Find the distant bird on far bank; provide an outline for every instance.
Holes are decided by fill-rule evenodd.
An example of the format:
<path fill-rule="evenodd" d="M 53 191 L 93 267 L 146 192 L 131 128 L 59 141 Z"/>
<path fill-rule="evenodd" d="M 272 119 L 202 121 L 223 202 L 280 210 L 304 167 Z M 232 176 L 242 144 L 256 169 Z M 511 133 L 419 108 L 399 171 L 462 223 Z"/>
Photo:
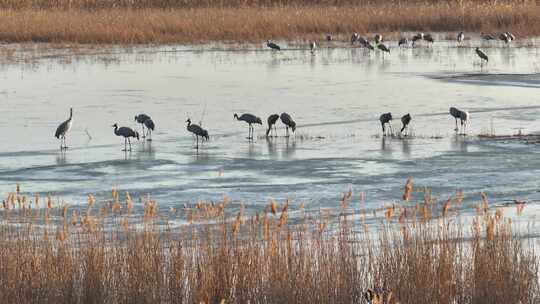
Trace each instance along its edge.
<path fill-rule="evenodd" d="M 240 116 L 239 115 L 235 113 L 233 117 L 239 121 L 243 121 L 249 124 L 249 131 L 247 139 L 253 140 L 253 124 L 258 124 L 262 125 L 262 122 L 260 118 L 252 114 L 245 113 Z"/>
<path fill-rule="evenodd" d="M 135 138 L 139 141 L 139 136 L 138 132 L 137 132 L 132 129 L 128 127 L 118 127 L 117 123 L 116 123 L 111 126 L 114 128 L 114 133 L 116 136 L 120 136 L 124 137 L 125 142 L 124 149 L 121 151 L 131 151 L 131 144 L 130 139 L 131 137 Z M 129 150 L 127 149 L 127 145 L 129 142 Z"/>
<path fill-rule="evenodd" d="M 314 54 L 317 46 L 315 42 L 313 40 L 310 44 L 310 50 L 312 54 Z"/>
<path fill-rule="evenodd" d="M 199 147 L 198 145 L 199 143 L 199 136 L 208 141 L 209 139 L 208 131 L 204 129 L 200 126 L 195 124 L 192 124 L 190 119 L 189 117 L 186 121 L 187 125 L 186 129 L 190 132 L 196 136 L 196 149 L 200 148 Z"/>
<path fill-rule="evenodd" d="M 271 40 L 267 40 L 267 44 L 266 42 L 267 47 L 271 48 L 270 49 L 279 51 L 281 50 L 280 46 L 275 43 L 270 41 Z"/>
<path fill-rule="evenodd" d="M 331 40 L 332 42 L 333 38 L 331 34 L 327 34 L 326 37 L 326 41 L 330 42 Z"/>
<path fill-rule="evenodd" d="M 72 126 L 73 120 L 73 110 L 74 109 L 70 108 L 70 115 L 68 119 L 60 124 L 57 128 L 55 134 L 56 138 L 61 140 L 60 150 L 63 150 L 68 148 L 65 141 L 67 133 L 68 133 Z"/>
<path fill-rule="evenodd" d="M 280 116 L 277 114 L 272 114 L 267 118 L 268 128 L 266 132 L 266 136 L 269 137 L 273 129 L 274 133 L 274 136 L 277 136 L 277 132 L 276 127 L 275 125 Z"/>
<path fill-rule="evenodd" d="M 434 43 L 434 39 L 431 34 L 428 34 L 424 35 L 423 39 L 429 43 L 433 44 Z"/>
<path fill-rule="evenodd" d="M 414 47 L 416 42 L 423 39 L 424 38 L 424 34 L 422 33 L 418 33 L 412 37 L 412 46 Z"/>
<path fill-rule="evenodd" d="M 280 116 L 280 118 L 283 124 L 285 124 L 286 128 L 286 137 L 289 137 L 289 129 L 290 127 L 293 133 L 294 133 L 296 129 L 296 124 L 289 114 L 284 112 Z"/>
<path fill-rule="evenodd" d="M 510 39 L 510 41 L 512 41 L 516 39 L 514 35 L 510 32 L 505 32 L 506 34 Z"/>
<path fill-rule="evenodd" d="M 358 41 L 359 36 L 358 33 L 354 32 L 351 36 L 350 42 L 351 40 L 351 45 L 352 45 L 357 41 Z"/>
<path fill-rule="evenodd" d="M 402 39 L 401 37 L 398 43 L 398 47 L 405 46 L 405 48 L 408 44 L 408 39 L 406 37 L 402 37 Z"/>
<path fill-rule="evenodd" d="M 489 60 L 487 54 L 484 53 L 480 48 L 476 47 L 475 51 L 478 56 L 480 57 L 482 63 L 483 61 L 484 60 L 485 60 L 487 64 Z"/>
<path fill-rule="evenodd" d="M 502 41 L 506 44 L 508 44 L 511 40 L 511 38 L 506 34 L 508 33 L 502 33 L 499 35 L 499 39 Z"/>
<path fill-rule="evenodd" d="M 495 40 L 495 37 L 489 34 L 484 34 L 482 31 L 481 35 L 482 39 L 486 40 L 487 41 Z"/>
<path fill-rule="evenodd" d="M 387 135 L 387 129 L 386 127 L 387 123 L 389 127 L 388 129 L 393 135 L 393 129 L 391 124 L 392 116 L 390 112 L 386 113 L 384 113 L 380 116 L 379 120 L 380 120 L 383 133 L 383 137 Z"/>
<path fill-rule="evenodd" d="M 463 31 L 461 32 L 457 35 L 457 40 L 458 44 L 461 44 L 464 40 L 465 36 Z"/>
<path fill-rule="evenodd" d="M 406 128 L 408 134 L 409 128 L 408 127 L 410 123 L 412 118 L 411 117 L 410 113 L 407 114 L 401 117 L 402 127 L 400 131 L 400 133 L 403 133 Z"/>
<path fill-rule="evenodd" d="M 374 36 L 374 40 L 376 44 L 378 44 L 382 42 L 383 40 L 383 38 L 381 34 L 377 34 Z"/>

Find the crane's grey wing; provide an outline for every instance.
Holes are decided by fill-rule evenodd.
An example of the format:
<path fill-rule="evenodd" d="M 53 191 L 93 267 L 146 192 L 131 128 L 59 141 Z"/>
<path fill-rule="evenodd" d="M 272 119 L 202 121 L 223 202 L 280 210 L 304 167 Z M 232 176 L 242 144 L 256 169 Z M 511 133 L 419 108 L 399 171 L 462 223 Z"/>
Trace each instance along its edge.
<path fill-rule="evenodd" d="M 60 124 L 56 130 L 55 135 L 56 138 L 60 138 L 60 136 L 64 134 L 67 128 L 68 122 L 67 120 Z"/>
<path fill-rule="evenodd" d="M 148 118 L 148 119 L 144 121 L 145 126 L 149 129 L 153 131 L 155 127 L 154 123 L 152 119 Z"/>

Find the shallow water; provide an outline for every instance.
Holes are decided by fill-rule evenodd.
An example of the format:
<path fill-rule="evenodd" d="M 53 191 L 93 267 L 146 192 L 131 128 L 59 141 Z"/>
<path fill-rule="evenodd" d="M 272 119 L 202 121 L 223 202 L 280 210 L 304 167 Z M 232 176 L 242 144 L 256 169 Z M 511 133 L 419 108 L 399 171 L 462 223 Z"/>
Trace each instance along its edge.
<path fill-rule="evenodd" d="M 493 205 L 514 199 L 539 200 L 540 155 L 538 146 L 458 136 L 454 132 L 454 120 L 447 114 L 450 105 L 471 111 L 470 135 L 492 132 L 499 134 L 530 133 L 540 130 L 539 114 L 540 56 L 537 48 L 495 46 L 487 49 L 490 64 L 481 66 L 472 47 L 457 48 L 452 43 L 439 43 L 432 47 L 400 50 L 393 48 L 391 55 L 369 54 L 360 49 L 322 47 L 312 56 L 308 50 L 287 50 L 280 53 L 259 50 L 229 51 L 214 49 L 203 51 L 177 47 L 138 48 L 105 54 L 42 56 L 4 64 L 0 73 L 0 112 L 3 118 L 0 122 L 0 195 L 6 196 L 19 182 L 25 192 L 49 193 L 73 205 L 85 203 L 87 193 L 108 198 L 112 185 L 137 197 L 149 194 L 164 208 L 202 200 L 219 200 L 225 194 L 236 204 L 244 203 L 248 209 L 262 209 L 271 198 L 281 201 L 288 198 L 296 205 L 304 202 L 307 209 L 337 208 L 342 192 L 353 189 L 356 202 L 360 192 L 364 192 L 368 207 L 377 208 L 399 200 L 407 177 L 412 175 L 415 186 L 429 186 L 442 201 L 459 189 L 465 190 L 466 208 L 480 199 L 480 191 L 487 192 Z M 269 113 L 289 112 L 299 125 L 295 136 L 264 139 L 264 127 L 257 126 L 255 142 L 246 141 L 247 124 L 233 120 L 233 113 L 249 112 L 259 115 L 265 123 Z M 151 115 L 157 125 L 151 141 L 134 142 L 133 152 L 122 152 L 123 140 L 113 135 L 112 123 L 138 128 L 132 117 L 141 112 Z M 380 137 L 379 114 L 392 111 L 395 129 L 400 127 L 399 117 L 411 112 L 414 137 L 403 139 Z M 58 124 L 67 118 L 70 106 L 74 106 L 74 126 L 68 137 L 69 151 L 61 153 L 54 132 Z M 192 136 L 185 129 L 187 117 L 209 129 L 211 140 L 197 152 Z M 280 124 L 278 134 L 285 134 Z M 529 219 L 538 213 L 531 211 Z"/>

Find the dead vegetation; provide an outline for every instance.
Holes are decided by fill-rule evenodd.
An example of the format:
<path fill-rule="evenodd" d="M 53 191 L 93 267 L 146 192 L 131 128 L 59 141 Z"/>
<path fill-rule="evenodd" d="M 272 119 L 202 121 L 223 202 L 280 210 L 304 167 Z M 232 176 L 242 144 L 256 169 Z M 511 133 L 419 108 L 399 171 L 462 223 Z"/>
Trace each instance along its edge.
<path fill-rule="evenodd" d="M 0 18 L 2 22 L 0 29 L 0 40 L 9 43 L 22 42 L 77 43 L 93 44 L 204 43 L 215 41 L 228 42 L 262 42 L 268 39 L 280 39 L 292 41 L 314 40 L 323 42 L 325 35 L 329 33 L 346 42 L 353 31 L 364 34 L 377 32 L 386 33 L 412 31 L 450 32 L 454 31 L 483 32 L 511 31 L 521 38 L 540 34 L 540 10 L 535 1 L 442 1 L 423 2 L 413 1 L 397 2 L 389 1 L 368 2 L 334 1 L 308 2 L 304 0 L 272 1 L 162 1 L 48 0 L 1 0 L 0 5 Z"/>
<path fill-rule="evenodd" d="M 459 214 L 465 197 L 461 191 L 440 202 L 425 188 L 414 189 L 411 178 L 406 184 L 402 200 L 377 210 L 366 210 L 362 194 L 358 198 L 350 191 L 345 193 L 335 210 L 308 212 L 301 203 L 293 210 L 291 202 L 279 203 L 271 199 L 264 211 L 249 214 L 242 206 L 235 206 L 226 197 L 223 201 L 180 206 L 163 209 L 148 196 L 135 202 L 128 193 L 122 195 L 114 189 L 110 199 L 99 201 L 90 194 L 86 205 L 73 207 L 59 203 L 50 197 L 27 196 L 19 188 L 4 199 L 1 208 L 2 224 L 0 228 L 0 294 L 6 303 L 339 303 L 366 303 L 365 293 L 369 288 L 372 299 L 385 299 L 392 303 L 538 303 L 540 296 L 538 281 L 538 259 L 531 244 L 512 230 L 512 221 L 504 216 L 502 208 L 491 208 L 487 196 L 483 194 L 475 205 L 476 213 L 469 222 Z M 524 204 L 518 204 L 519 214 L 523 213 Z"/>

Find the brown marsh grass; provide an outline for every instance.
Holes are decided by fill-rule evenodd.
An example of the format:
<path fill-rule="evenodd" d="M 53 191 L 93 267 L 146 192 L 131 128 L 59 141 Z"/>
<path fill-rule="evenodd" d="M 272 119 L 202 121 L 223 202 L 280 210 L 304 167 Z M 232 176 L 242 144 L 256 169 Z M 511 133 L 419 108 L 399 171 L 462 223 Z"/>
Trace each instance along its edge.
<path fill-rule="evenodd" d="M 454 32 L 463 30 L 469 32 L 493 32 L 510 30 L 519 37 L 540 35 L 540 10 L 535 1 L 475 1 L 471 0 L 453 1 L 397 1 L 357 2 L 353 1 L 309 2 L 302 0 L 252 2 L 238 1 L 157 1 L 50 0 L 0 0 L 0 42 L 38 42 L 106 44 L 185 43 L 230 42 L 262 42 L 268 39 L 279 39 L 293 41 L 322 40 L 328 32 L 345 42 L 353 30 L 363 34 L 376 32 L 387 33 L 414 31 Z"/>
<path fill-rule="evenodd" d="M 449 199 L 439 202 L 428 189 L 413 189 L 413 181 L 408 179 L 403 196 L 410 202 L 400 201 L 377 210 L 366 210 L 362 194 L 358 200 L 351 191 L 344 194 L 335 211 L 307 212 L 301 203 L 294 211 L 291 203 L 270 201 L 264 211 L 248 214 L 243 207 L 234 208 L 226 197 L 221 202 L 201 203 L 164 210 L 148 196 L 135 202 L 128 193 L 122 195 L 114 189 L 111 198 L 99 203 L 91 194 L 85 206 L 71 207 L 54 201 L 51 197 L 27 196 L 18 188 L 4 200 L 1 207 L 2 223 L 0 227 L 0 296 L 4 303 L 366 303 L 364 293 L 369 289 L 384 289 L 391 303 L 538 303 L 540 296 L 538 272 L 538 259 L 531 240 L 526 240 L 513 230 L 512 220 L 504 217 L 503 210 L 491 208 L 486 194 L 480 197 L 472 221 L 462 219 L 458 211 L 463 201 L 463 192 L 459 191 Z M 178 227 L 171 226 L 177 220 L 186 223 Z M 515 207 L 523 212 L 524 204 Z"/>

